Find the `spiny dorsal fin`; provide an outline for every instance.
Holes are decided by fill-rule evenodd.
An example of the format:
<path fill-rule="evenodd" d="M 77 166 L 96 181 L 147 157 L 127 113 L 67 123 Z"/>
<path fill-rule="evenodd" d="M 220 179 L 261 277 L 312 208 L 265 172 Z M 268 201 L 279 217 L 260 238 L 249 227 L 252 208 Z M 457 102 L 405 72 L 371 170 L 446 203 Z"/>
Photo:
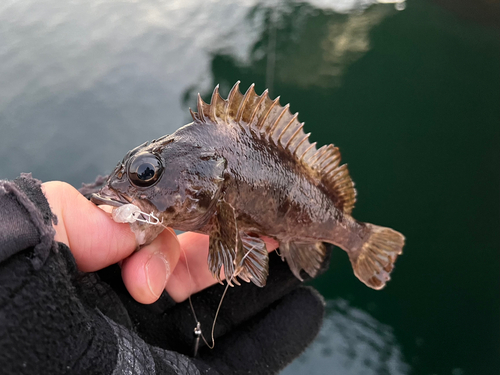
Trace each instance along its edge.
<path fill-rule="evenodd" d="M 264 91 L 260 96 L 256 94 L 253 83 L 244 95 L 239 91 L 239 80 L 231 90 L 226 100 L 220 96 L 218 84 L 214 91 L 210 104 L 205 103 L 198 94 L 198 113 L 190 111 L 194 121 L 198 123 L 230 124 L 251 129 L 257 135 L 288 152 L 300 163 L 307 167 L 314 175 L 317 181 L 323 185 L 327 191 L 331 192 L 337 208 L 342 209 L 347 215 L 351 213 L 355 203 L 356 192 L 352 181 L 349 175 L 346 164 L 340 165 L 340 153 L 337 147 L 326 145 L 317 150 L 316 143 L 311 144 L 308 140 L 310 133 L 305 134 L 303 130 L 304 123 L 298 122 L 298 113 L 292 114 L 289 109 L 289 105 L 281 106 L 279 102 L 279 97 L 273 100 L 269 97 L 268 90 Z"/>

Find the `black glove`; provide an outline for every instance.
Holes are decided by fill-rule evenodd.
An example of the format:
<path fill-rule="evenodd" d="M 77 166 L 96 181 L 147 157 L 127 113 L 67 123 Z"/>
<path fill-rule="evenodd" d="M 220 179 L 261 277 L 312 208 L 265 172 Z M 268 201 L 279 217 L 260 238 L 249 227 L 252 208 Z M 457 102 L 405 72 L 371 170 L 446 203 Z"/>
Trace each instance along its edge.
<path fill-rule="evenodd" d="M 269 374 L 276 373 L 299 355 L 318 333 L 322 320 L 324 307 L 322 299 L 313 289 L 302 287 L 279 257 L 271 255 L 269 283 L 264 289 L 245 283 L 239 287 L 229 288 L 221 309 L 215 331 L 216 344 L 213 350 L 203 346 L 197 358 L 192 358 L 195 321 L 187 301 L 176 305 L 165 292 L 154 305 L 143 305 L 136 302 L 129 296 L 122 282 L 119 268 L 115 265 L 95 273 L 80 273 L 70 251 L 65 245 L 53 242 L 52 215 L 37 181 L 26 175 L 13 182 L 0 181 L 0 372 L 7 374 L 58 374 L 62 373 L 83 374 L 141 373 L 148 374 L 236 374 L 240 373 Z M 205 336 L 209 340 L 212 321 L 224 288 L 219 284 L 192 296 L 193 304 Z"/>

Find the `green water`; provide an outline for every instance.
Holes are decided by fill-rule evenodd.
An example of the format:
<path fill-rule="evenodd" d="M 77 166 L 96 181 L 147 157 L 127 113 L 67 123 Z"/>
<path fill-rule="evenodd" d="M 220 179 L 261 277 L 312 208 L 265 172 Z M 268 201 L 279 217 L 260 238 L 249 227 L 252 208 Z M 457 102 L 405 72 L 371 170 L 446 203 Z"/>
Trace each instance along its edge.
<path fill-rule="evenodd" d="M 300 28 L 295 28 L 292 15 L 307 12 L 307 5 L 293 7 L 290 16 L 278 30 L 274 92 L 281 95 L 283 103 L 290 102 L 318 143 L 333 142 L 340 147 L 358 189 L 358 203 L 353 215 L 358 219 L 394 227 L 407 236 L 404 254 L 398 261 L 393 280 L 383 292 L 370 291 L 352 277 L 348 258 L 340 251 L 334 255 L 330 271 L 314 283 L 327 299 L 345 299 L 354 306 L 367 311 L 379 321 L 392 327 L 405 361 L 415 374 L 494 374 L 499 372 L 499 211 L 500 59 L 497 35 L 492 31 L 462 21 L 430 4 L 412 4 L 403 12 L 372 8 L 357 17 L 317 12 L 303 20 Z M 266 80 L 265 56 L 242 66 L 229 56 L 217 53 L 212 60 L 213 81 L 229 85 L 239 78 L 245 87 L 252 82 L 263 88 Z M 356 49 L 337 55 L 342 61 L 326 61 L 325 35 L 330 31 L 348 34 L 349 23 L 357 18 L 360 23 L 371 24 L 365 36 L 361 25 L 351 36 L 353 45 L 364 37 L 369 45 L 363 53 Z M 259 43 L 266 45 L 268 36 L 264 33 Z M 342 74 L 328 75 L 339 70 Z"/>
<path fill-rule="evenodd" d="M 182 6 L 148 1 L 135 4 L 104 2 L 91 11 L 83 2 L 64 9 L 54 1 L 51 8 L 0 6 L 0 38 L 9 42 L 0 47 L 0 126 L 2 130 L 0 178 L 12 178 L 22 171 L 31 171 L 41 180 L 60 179 L 77 185 L 111 169 L 127 150 L 146 140 L 171 132 L 188 121 L 187 106 L 194 106 L 194 96 L 199 90 L 207 100 L 214 85 L 220 83 L 224 96 L 237 79 L 243 89 L 254 82 L 259 93 L 267 86 L 305 120 L 313 141 L 338 145 L 359 191 L 354 215 L 359 220 L 395 228 L 407 236 L 407 244 L 386 290 L 371 291 L 354 277 L 345 252 L 335 251 L 329 271 L 313 283 L 328 301 L 328 314 L 321 336 L 303 356 L 284 370 L 284 374 L 471 374 L 498 374 L 500 370 L 499 196 L 500 174 L 500 54 L 498 30 L 464 20 L 428 1 L 410 1 L 404 11 L 396 11 L 393 4 L 345 9 L 320 7 L 319 2 L 244 3 L 190 1 Z"/>

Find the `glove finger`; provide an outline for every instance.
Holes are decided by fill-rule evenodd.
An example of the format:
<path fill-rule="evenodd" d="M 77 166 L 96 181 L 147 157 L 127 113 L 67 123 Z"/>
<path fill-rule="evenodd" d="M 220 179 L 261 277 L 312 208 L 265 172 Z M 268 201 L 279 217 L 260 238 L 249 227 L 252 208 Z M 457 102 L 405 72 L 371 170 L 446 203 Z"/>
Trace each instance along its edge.
<path fill-rule="evenodd" d="M 257 315 L 244 324 L 218 340 L 213 351 L 206 347 L 201 350 L 199 358 L 195 359 L 202 367 L 202 362 L 221 373 L 242 374 L 254 373 L 259 374 L 274 374 L 282 369 L 302 352 L 314 339 L 320 330 L 324 314 L 324 301 L 317 291 L 309 287 L 299 287 L 273 304 L 264 312 Z"/>

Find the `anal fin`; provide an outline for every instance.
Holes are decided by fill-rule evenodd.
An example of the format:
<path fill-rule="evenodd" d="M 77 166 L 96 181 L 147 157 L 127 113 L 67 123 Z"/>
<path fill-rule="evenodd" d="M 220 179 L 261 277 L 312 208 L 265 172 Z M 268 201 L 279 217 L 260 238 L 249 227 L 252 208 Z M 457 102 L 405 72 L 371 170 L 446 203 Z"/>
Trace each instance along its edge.
<path fill-rule="evenodd" d="M 304 281 L 300 275 L 300 271 L 303 270 L 312 277 L 315 277 L 320 269 L 326 255 L 326 248 L 324 243 L 320 242 L 313 243 L 309 242 L 290 242 L 286 243 L 280 243 L 280 248 L 281 254 L 286 260 L 292 272 L 299 280 Z"/>
<path fill-rule="evenodd" d="M 269 261 L 267 248 L 265 242 L 257 236 L 245 233 L 241 233 L 240 236 L 242 243 L 243 250 L 237 254 L 236 265 L 236 274 L 243 280 L 248 282 L 251 281 L 256 285 L 260 287 L 265 286 L 269 271 L 269 267 L 268 263 Z"/>

